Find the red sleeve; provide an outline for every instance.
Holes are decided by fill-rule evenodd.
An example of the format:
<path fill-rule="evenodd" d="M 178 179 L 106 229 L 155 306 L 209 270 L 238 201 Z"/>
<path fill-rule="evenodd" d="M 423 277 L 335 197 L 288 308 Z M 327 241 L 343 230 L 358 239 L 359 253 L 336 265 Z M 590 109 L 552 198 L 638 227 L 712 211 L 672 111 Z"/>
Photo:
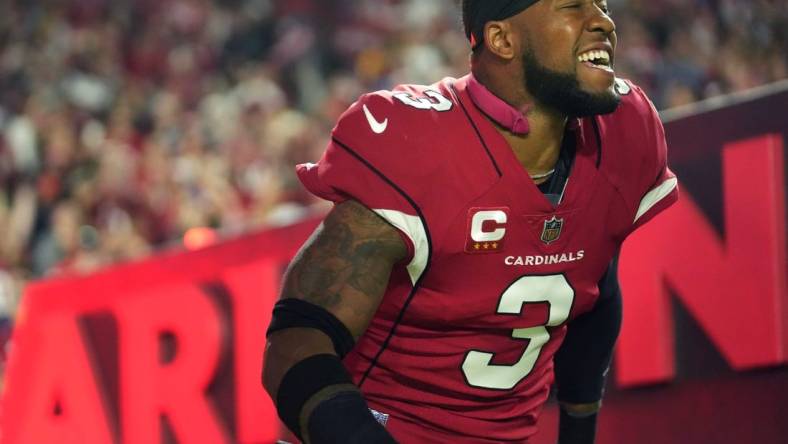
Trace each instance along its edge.
<path fill-rule="evenodd" d="M 379 122 L 390 120 L 393 112 L 390 99 L 381 94 L 372 94 L 363 97 L 345 112 L 332 132 L 332 138 L 318 163 L 301 164 L 296 167 L 297 175 L 307 190 L 321 198 L 338 203 L 350 199 L 357 201 L 376 213 L 393 226 L 399 230 L 409 249 L 412 261 L 426 260 L 427 240 L 424 221 L 419 212 L 417 204 L 405 185 L 411 182 L 407 165 L 403 158 L 401 143 L 402 132 L 392 130 L 390 123 L 388 132 L 376 133 L 370 124 L 369 118 Z"/>
<path fill-rule="evenodd" d="M 679 195 L 677 178 L 669 168 L 667 162 L 667 144 L 663 125 L 654 106 L 639 87 L 632 85 L 633 93 L 642 104 L 640 108 L 640 116 L 643 121 L 643 140 L 648 151 L 645 157 L 647 161 L 638 188 L 638 196 L 637 207 L 630 232 L 635 230 L 677 201 Z"/>

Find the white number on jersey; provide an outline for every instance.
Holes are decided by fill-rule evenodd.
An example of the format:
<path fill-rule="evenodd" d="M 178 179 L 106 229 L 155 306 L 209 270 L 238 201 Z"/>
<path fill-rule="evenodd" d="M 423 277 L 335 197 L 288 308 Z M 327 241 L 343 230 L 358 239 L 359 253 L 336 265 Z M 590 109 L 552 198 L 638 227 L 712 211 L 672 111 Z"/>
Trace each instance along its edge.
<path fill-rule="evenodd" d="M 508 390 L 514 387 L 532 371 L 543 347 L 550 338 L 547 326 L 553 327 L 558 326 L 567 321 L 575 295 L 574 289 L 568 283 L 564 275 L 551 275 L 547 276 L 523 276 L 508 287 L 501 296 L 497 313 L 508 315 L 521 315 L 527 304 L 548 302 L 549 306 L 549 319 L 545 325 L 527 328 L 513 329 L 512 338 L 529 341 L 518 362 L 513 365 L 496 365 L 491 363 L 495 354 L 483 351 L 471 350 L 466 355 L 462 368 L 469 385 L 481 388 Z"/>
<path fill-rule="evenodd" d="M 403 92 L 394 94 L 392 95 L 406 105 L 423 110 L 428 110 L 432 109 L 439 112 L 449 111 L 453 108 L 453 103 L 439 92 L 431 90 L 428 90 L 424 92 L 425 97 L 415 97 L 408 93 Z"/>

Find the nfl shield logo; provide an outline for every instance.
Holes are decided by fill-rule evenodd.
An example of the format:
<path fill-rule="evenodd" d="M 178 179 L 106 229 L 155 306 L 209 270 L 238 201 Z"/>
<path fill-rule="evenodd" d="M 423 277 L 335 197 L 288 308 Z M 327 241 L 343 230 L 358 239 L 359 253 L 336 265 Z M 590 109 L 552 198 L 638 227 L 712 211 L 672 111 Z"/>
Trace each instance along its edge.
<path fill-rule="evenodd" d="M 559 239 L 563 225 L 564 219 L 558 219 L 555 215 L 549 220 L 544 221 L 544 227 L 542 232 L 541 239 L 545 244 L 550 244 L 555 241 Z"/>

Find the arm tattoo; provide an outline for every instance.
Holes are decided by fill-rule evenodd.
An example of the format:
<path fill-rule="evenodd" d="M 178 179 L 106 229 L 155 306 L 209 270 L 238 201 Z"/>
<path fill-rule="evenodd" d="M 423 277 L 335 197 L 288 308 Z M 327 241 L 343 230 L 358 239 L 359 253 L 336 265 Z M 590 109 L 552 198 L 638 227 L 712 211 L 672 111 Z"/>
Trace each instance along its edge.
<path fill-rule="evenodd" d="M 286 276 L 282 296 L 302 299 L 321 306 L 337 315 L 348 327 L 355 336 L 359 336 L 375 312 L 386 289 L 393 265 L 404 257 L 407 252 L 404 242 L 394 228 L 370 210 L 355 201 L 348 201 L 336 206 L 308 241 L 291 264 Z"/>

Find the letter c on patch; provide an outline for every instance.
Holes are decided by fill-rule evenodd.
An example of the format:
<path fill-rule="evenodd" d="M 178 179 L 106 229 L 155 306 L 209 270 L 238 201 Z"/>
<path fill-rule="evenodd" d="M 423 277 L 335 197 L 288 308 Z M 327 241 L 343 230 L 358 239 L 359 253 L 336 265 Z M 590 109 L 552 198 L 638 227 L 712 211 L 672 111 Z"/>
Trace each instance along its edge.
<path fill-rule="evenodd" d="M 491 210 L 489 211 L 479 211 L 473 215 L 471 229 L 471 238 L 477 242 L 491 242 L 498 241 L 504 238 L 506 230 L 503 226 L 507 221 L 507 215 L 504 211 L 498 210 Z M 496 225 L 492 231 L 485 231 L 485 222 L 494 222 Z"/>

